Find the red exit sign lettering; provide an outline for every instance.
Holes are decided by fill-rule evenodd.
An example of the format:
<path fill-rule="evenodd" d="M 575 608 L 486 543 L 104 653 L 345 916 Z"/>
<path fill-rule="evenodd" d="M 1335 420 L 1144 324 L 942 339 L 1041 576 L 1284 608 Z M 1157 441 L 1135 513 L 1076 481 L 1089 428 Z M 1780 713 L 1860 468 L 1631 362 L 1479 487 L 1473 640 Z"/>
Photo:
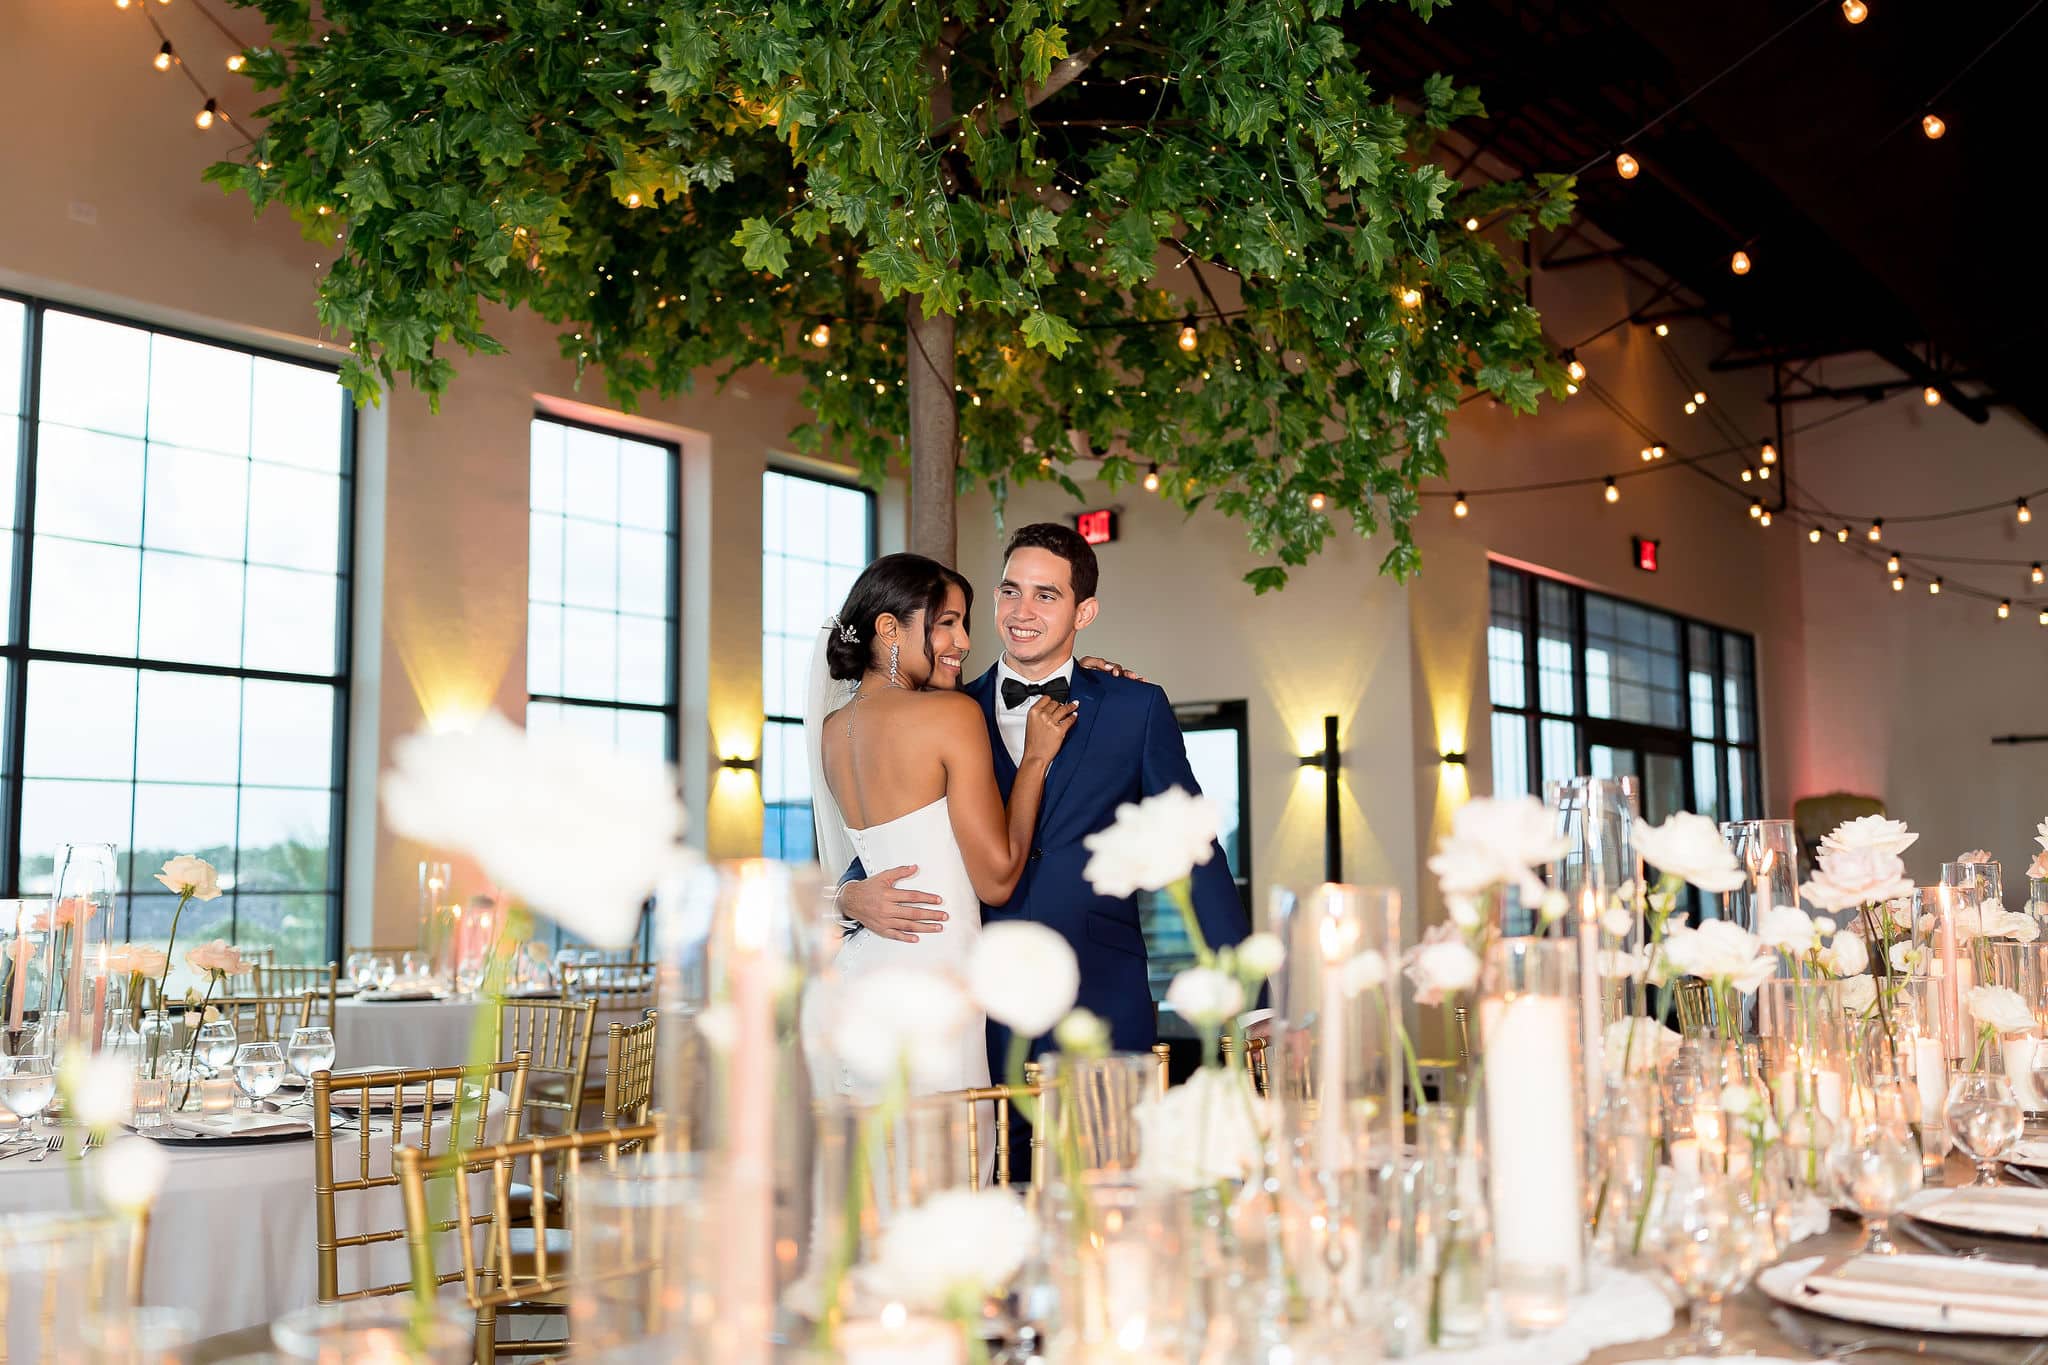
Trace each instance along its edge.
<path fill-rule="evenodd" d="M 1654 573 L 1658 571 L 1660 544 L 1659 540 L 1637 536 L 1632 538 L 1633 560 L 1635 567 L 1641 571 Z"/>
<path fill-rule="evenodd" d="M 1086 543 L 1092 545 L 1109 544 L 1117 539 L 1117 518 L 1114 509 L 1097 509 L 1079 513 L 1076 517 L 1076 529 Z"/>

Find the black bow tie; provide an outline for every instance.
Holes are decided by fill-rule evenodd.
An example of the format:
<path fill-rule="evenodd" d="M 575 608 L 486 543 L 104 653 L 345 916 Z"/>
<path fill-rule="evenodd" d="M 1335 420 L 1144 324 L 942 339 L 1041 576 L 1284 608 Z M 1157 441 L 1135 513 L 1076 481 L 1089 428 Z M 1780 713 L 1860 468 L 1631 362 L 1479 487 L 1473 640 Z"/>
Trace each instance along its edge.
<path fill-rule="evenodd" d="M 1006 709 L 1014 710 L 1034 696 L 1045 696 L 1057 703 L 1065 703 L 1069 698 L 1070 691 L 1069 680 L 1063 676 L 1055 676 L 1041 683 L 1032 684 L 1013 678 L 1004 678 L 1001 683 L 1001 696 Z"/>

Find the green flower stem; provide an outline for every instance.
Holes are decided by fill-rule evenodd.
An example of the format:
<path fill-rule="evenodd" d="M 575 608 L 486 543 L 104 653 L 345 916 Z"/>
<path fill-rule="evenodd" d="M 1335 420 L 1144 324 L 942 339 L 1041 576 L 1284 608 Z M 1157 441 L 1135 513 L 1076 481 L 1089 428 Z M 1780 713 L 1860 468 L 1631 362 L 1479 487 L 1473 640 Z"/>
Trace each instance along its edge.
<path fill-rule="evenodd" d="M 1165 892 L 1176 908 L 1201 966 L 1214 966 L 1215 954 L 1206 942 L 1193 906 L 1190 877 L 1184 877 L 1165 887 Z"/>
<path fill-rule="evenodd" d="M 188 1056 L 184 1089 L 181 1093 L 177 1109 L 181 1111 L 189 1101 L 192 1073 L 196 1058 L 197 1035 L 205 1021 L 205 1012 L 208 1007 L 215 985 L 223 979 L 223 974 L 217 970 L 209 970 L 207 987 L 199 1007 L 199 1025 L 193 1028 L 188 1043 Z"/>
<path fill-rule="evenodd" d="M 165 950 L 166 963 L 158 982 L 157 1009 L 165 1010 L 168 1021 L 168 1010 L 165 1002 L 168 976 L 171 969 L 176 933 L 183 909 L 192 898 L 195 888 L 187 884 L 181 891 L 170 928 Z M 153 1042 L 149 1061 L 149 1078 L 156 1078 L 157 1055 L 155 1049 L 157 1044 Z"/>

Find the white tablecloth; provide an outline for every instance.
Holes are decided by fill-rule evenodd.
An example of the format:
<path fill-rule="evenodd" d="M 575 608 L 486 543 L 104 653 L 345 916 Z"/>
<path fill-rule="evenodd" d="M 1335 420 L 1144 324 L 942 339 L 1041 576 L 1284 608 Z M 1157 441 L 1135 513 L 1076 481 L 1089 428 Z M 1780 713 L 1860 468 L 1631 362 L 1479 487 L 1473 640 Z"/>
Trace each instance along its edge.
<path fill-rule="evenodd" d="M 265 1323 L 319 1298 L 312 1139 L 208 1150 L 166 1145 L 169 1173 L 152 1220 L 143 1287 L 145 1303 L 186 1308 L 198 1313 L 203 1336 Z M 24 1155 L 0 1162 L 0 1213 L 65 1211 L 74 1207 L 68 1151 L 34 1164 Z M 402 1196 L 396 1187 L 336 1194 L 337 1233 L 341 1237 L 403 1226 Z M 405 1280 L 409 1272 L 405 1242 L 342 1250 L 338 1265 L 341 1292 Z M 350 1132 L 336 1134 L 337 1179 L 355 1179 L 359 1136 Z M 373 1175 L 392 1170 L 389 1130 L 369 1138 Z M 503 1135 L 507 1098 L 493 1091 L 486 1134 L 494 1140 Z M 448 1115 L 435 1119 L 434 1150 L 446 1150 Z M 416 1120 L 407 1123 L 402 1145 L 420 1145 Z M 92 1185 L 89 1168 L 78 1183 L 88 1190 Z M 442 1269 L 456 1268 L 451 1250 Z M 88 1168 L 98 1152 L 81 1158 Z"/>
<path fill-rule="evenodd" d="M 350 1000 L 337 1001 L 334 1027 L 337 1069 L 365 1066 L 444 1067 L 466 1065 L 472 1022 L 480 1005 L 471 1001 L 456 1000 L 401 1002 Z M 608 1028 L 611 1023 L 636 1024 L 642 1016 L 642 1009 L 599 1009 L 595 1012 L 588 1081 L 600 1084 L 606 1074 L 608 1055 Z"/>

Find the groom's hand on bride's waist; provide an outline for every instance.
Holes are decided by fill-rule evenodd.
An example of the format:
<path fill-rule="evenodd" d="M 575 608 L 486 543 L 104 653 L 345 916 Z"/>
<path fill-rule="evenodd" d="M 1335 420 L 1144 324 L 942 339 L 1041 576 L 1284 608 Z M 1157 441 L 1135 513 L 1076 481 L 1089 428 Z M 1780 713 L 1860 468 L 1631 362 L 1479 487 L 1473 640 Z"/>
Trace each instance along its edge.
<path fill-rule="evenodd" d="M 917 871 L 915 864 L 892 868 L 859 881 L 849 881 L 840 888 L 837 900 L 838 912 L 882 937 L 915 943 L 920 935 L 940 932 L 948 915 L 937 907 L 942 899 L 933 894 L 901 887 L 897 884 Z"/>

